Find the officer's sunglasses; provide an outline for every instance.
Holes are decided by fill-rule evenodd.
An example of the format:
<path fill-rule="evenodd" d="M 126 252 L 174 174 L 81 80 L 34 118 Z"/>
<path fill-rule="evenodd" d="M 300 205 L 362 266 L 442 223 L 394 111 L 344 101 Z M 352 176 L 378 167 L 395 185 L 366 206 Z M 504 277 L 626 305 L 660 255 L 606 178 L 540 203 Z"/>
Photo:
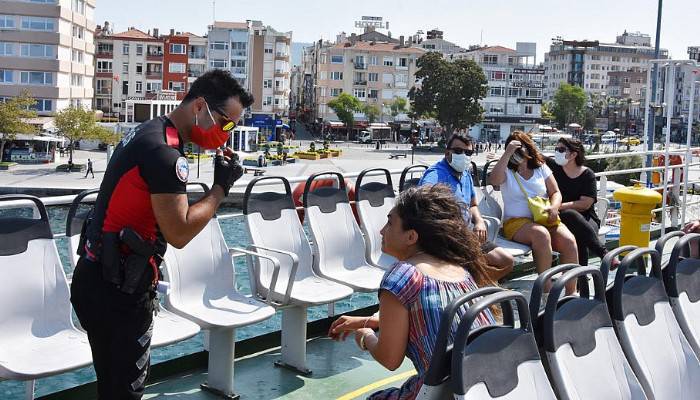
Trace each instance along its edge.
<path fill-rule="evenodd" d="M 232 130 L 236 127 L 236 122 L 234 121 L 225 113 L 219 108 L 217 107 L 212 107 L 213 110 L 217 113 L 223 117 L 223 122 L 221 125 L 222 129 L 224 132 L 228 132 Z"/>
<path fill-rule="evenodd" d="M 474 152 L 474 150 L 473 149 L 455 148 L 449 148 L 448 150 L 455 154 L 462 155 L 460 154 L 464 154 L 468 156 L 472 156 Z"/>

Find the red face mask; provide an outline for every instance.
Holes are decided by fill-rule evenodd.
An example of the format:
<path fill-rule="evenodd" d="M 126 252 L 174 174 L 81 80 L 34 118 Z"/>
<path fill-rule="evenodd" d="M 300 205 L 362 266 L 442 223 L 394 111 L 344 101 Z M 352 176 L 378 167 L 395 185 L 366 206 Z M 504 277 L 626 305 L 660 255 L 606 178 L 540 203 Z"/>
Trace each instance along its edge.
<path fill-rule="evenodd" d="M 205 103 L 210 117 L 213 122 L 212 126 L 205 130 L 201 128 L 198 124 L 197 116 L 195 116 L 196 120 L 191 132 L 190 138 L 192 142 L 205 149 L 215 149 L 225 144 L 229 138 L 229 133 L 222 130 L 220 126 L 213 117 L 209 109 L 208 104 Z"/>

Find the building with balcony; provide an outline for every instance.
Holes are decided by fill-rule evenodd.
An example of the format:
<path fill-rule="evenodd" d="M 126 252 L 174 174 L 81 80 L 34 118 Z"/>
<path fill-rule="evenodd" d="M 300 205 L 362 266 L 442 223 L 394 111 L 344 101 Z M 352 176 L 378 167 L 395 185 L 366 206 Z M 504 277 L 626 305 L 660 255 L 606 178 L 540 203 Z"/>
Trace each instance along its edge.
<path fill-rule="evenodd" d="M 449 60 L 467 59 L 476 62 L 483 70 L 488 82 L 488 90 L 486 96 L 481 102 L 484 112 L 484 117 L 481 123 L 474 125 L 470 130 L 470 136 L 482 140 L 494 142 L 506 139 L 513 131 L 536 132 L 541 124 L 550 122 L 541 118 L 541 111 L 544 87 L 544 68 L 531 64 L 527 64 L 527 59 L 535 52 L 522 53 L 504 46 L 487 46 L 485 47 L 476 47 L 465 53 L 458 53 L 448 56 Z"/>
<path fill-rule="evenodd" d="M 412 47 L 420 48 L 425 50 L 428 52 L 440 52 L 444 58 L 454 54 L 467 52 L 468 50 L 454 43 L 444 39 L 444 33 L 437 28 L 427 31 L 425 36 L 422 31 L 418 31 L 415 35 L 409 36 L 408 39 Z"/>
<path fill-rule="evenodd" d="M 27 90 L 37 101 L 35 108 L 40 115 L 48 115 L 72 105 L 90 108 L 92 104 L 95 48 L 94 39 L 95 27 L 94 18 L 95 0 L 52 0 L 30 1 L 0 0 L 0 100 L 17 96 Z"/>
<path fill-rule="evenodd" d="M 289 111 L 289 101 L 291 85 L 291 70 L 290 55 L 292 32 L 279 32 L 269 26 L 265 26 L 259 21 L 250 21 L 251 35 L 250 39 L 251 47 L 249 62 L 250 70 L 250 90 L 256 100 L 251 107 L 252 114 L 258 113 L 281 116 L 286 116 Z"/>
<path fill-rule="evenodd" d="M 617 37 L 615 43 L 604 43 L 597 41 L 578 41 L 555 39 L 545 57 L 544 67 L 546 72 L 545 77 L 546 88 L 545 99 L 551 99 L 558 88 L 563 82 L 582 87 L 588 93 L 601 94 L 608 91 L 610 83 L 609 72 L 646 72 L 649 66 L 649 60 L 654 58 L 654 48 L 651 44 L 651 38 L 646 34 L 625 32 Z M 659 58 L 668 58 L 667 50 L 661 48 Z"/>
<path fill-rule="evenodd" d="M 106 22 L 104 27 L 98 27 L 96 35 L 97 49 L 95 68 L 95 100 L 94 107 L 104 112 L 106 116 L 124 119 L 127 100 L 141 100 L 155 97 L 163 88 L 163 76 L 164 46 L 163 39 L 158 36 L 158 30 L 154 29 L 153 34 L 144 32 L 132 27 L 126 31 L 114 34 Z"/>
<path fill-rule="evenodd" d="M 230 71 L 233 76 L 237 79 L 244 88 L 250 89 L 249 78 L 249 60 L 250 38 L 249 26 L 248 22 L 230 22 L 216 21 L 208 27 L 208 38 L 207 69 L 225 69 Z"/>
<path fill-rule="evenodd" d="M 202 37 L 188 32 L 184 33 L 189 39 L 188 46 L 188 64 L 187 68 L 188 84 L 188 89 L 192 83 L 207 70 L 207 46 L 208 42 L 206 37 Z"/>
<path fill-rule="evenodd" d="M 416 69 L 416 60 L 426 52 L 422 49 L 411 47 L 400 39 L 398 43 L 392 42 L 367 41 L 354 35 L 349 38 L 342 33 L 334 43 L 320 41 L 305 50 L 303 71 L 304 77 L 304 88 L 308 92 L 307 82 L 312 79 L 314 93 L 303 92 L 303 107 L 310 109 L 316 121 L 338 121 L 338 116 L 327 106 L 329 102 L 344 92 L 351 94 L 363 102 L 377 105 L 381 111 L 380 122 L 390 122 L 388 105 L 395 97 L 407 98 L 409 90 L 414 86 Z M 368 122 L 363 113 L 357 113 L 358 130 Z"/>

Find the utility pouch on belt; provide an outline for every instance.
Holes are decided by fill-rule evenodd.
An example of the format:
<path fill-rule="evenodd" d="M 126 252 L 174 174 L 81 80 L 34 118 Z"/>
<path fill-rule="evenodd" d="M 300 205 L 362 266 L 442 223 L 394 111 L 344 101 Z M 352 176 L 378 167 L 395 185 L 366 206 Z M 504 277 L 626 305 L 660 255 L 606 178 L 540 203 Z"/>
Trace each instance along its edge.
<path fill-rule="evenodd" d="M 120 251 L 120 241 L 117 233 L 107 232 L 102 234 L 101 259 L 103 280 L 119 286 L 124 280 L 124 269 L 122 263 L 122 255 Z"/>
<path fill-rule="evenodd" d="M 155 252 L 154 246 L 141 238 L 135 231 L 129 228 L 123 228 L 119 235 L 122 244 L 126 245 L 132 253 L 125 257 L 123 264 L 124 272 L 123 282 L 120 289 L 123 293 L 131 294 L 138 290 L 142 290 L 146 288 L 146 284 L 151 282 L 144 282 L 144 276 L 148 270 L 152 270 L 151 259 Z"/>
<path fill-rule="evenodd" d="M 80 236 L 77 251 L 78 256 L 83 257 L 86 253 L 85 247 L 87 243 L 87 228 L 92 221 L 93 213 L 95 208 L 92 208 L 85 217 L 81 226 L 80 232 Z"/>

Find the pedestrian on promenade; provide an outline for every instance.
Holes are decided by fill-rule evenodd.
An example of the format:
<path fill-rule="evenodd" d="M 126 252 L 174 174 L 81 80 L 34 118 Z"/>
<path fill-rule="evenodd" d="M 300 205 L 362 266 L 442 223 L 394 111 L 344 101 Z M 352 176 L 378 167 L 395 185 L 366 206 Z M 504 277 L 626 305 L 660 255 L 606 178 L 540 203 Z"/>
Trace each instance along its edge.
<path fill-rule="evenodd" d="M 90 158 L 89 160 L 88 158 L 87 165 L 87 169 L 86 174 L 84 178 L 87 178 L 88 174 L 92 174 L 92 178 L 95 178 L 93 168 L 93 163 Z"/>

